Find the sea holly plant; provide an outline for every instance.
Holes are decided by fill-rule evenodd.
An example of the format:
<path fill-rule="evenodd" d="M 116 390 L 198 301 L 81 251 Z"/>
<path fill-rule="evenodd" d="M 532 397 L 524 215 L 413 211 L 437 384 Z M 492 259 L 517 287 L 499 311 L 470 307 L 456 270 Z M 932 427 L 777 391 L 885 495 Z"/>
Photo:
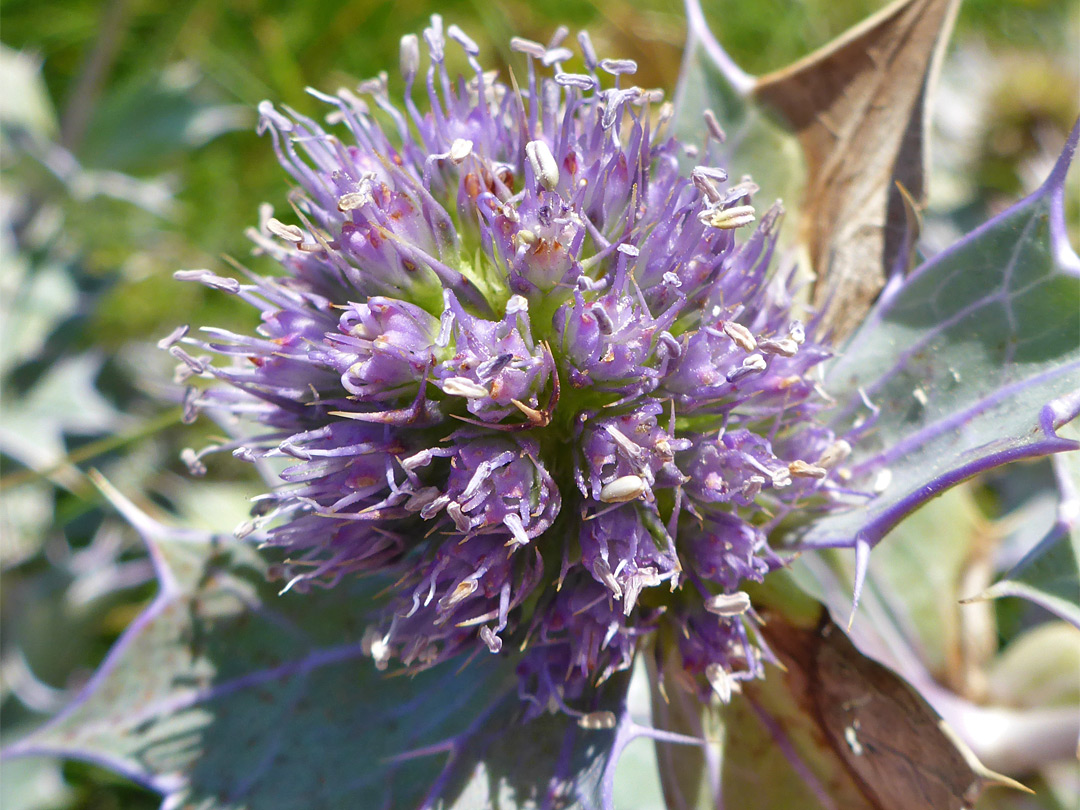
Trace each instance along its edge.
<path fill-rule="evenodd" d="M 177 273 L 252 305 L 262 320 L 253 333 L 179 327 L 160 344 L 180 362 L 186 419 L 214 418 L 231 438 L 183 456 L 196 476 L 223 451 L 255 465 L 270 484 L 234 535 L 206 535 L 153 520 L 99 477 L 99 487 L 145 537 L 161 589 L 73 704 L 7 755 L 55 754 L 97 761 L 164 794 L 166 807 L 614 807 L 616 764 L 635 737 L 657 741 L 665 801 L 671 806 L 964 807 L 999 777 L 978 762 L 979 739 L 965 738 L 900 677 L 866 656 L 828 615 L 859 599 L 871 549 L 925 500 L 993 465 L 1078 448 L 1059 431 L 1080 410 L 1080 264 L 1065 239 L 1061 198 L 1077 132 L 1042 189 L 907 274 L 914 232 L 897 248 L 886 231 L 898 224 L 890 182 L 917 176 L 922 108 L 952 4 L 903 2 L 792 76 L 833 76 L 858 43 L 907 42 L 888 22 L 922 32 L 915 85 L 897 94 L 888 127 L 865 105 L 837 124 L 863 155 L 882 131 L 903 166 L 873 188 L 823 182 L 821 165 L 807 172 L 811 213 L 863 210 L 878 234 L 855 253 L 872 258 L 886 286 L 869 313 L 831 315 L 854 270 L 850 256 L 837 271 L 821 258 L 854 237 L 842 227 L 814 237 L 809 252 L 826 295 L 807 307 L 799 271 L 776 250 L 784 209 L 741 170 L 722 113 L 751 115 L 814 162 L 821 139 L 799 123 L 781 79 L 756 80 L 732 68 L 694 5 L 679 109 L 632 83 L 634 62 L 597 55 L 587 34 L 510 42 L 520 61 L 508 83 L 486 70 L 476 42 L 440 18 L 400 42 L 404 98 L 394 98 L 385 75 L 334 95 L 311 91 L 328 109 L 324 124 L 266 101 L 258 124 L 296 185 L 288 215 L 266 210 L 252 236 L 258 252 L 281 264 L 278 275 Z M 651 676 L 652 724 L 630 714 L 628 694 L 636 660 Z M 855 550 L 851 587 L 826 565 L 822 548 Z M 872 88 L 913 64 L 907 57 L 875 61 Z M 710 87 L 729 101 L 720 116 L 687 100 L 709 98 Z"/>

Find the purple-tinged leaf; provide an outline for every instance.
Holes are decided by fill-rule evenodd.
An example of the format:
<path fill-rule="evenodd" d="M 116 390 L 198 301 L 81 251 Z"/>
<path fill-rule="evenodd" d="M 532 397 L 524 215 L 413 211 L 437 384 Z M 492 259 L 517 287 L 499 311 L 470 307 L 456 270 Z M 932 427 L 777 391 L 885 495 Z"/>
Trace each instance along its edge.
<path fill-rule="evenodd" d="M 856 448 L 845 472 L 851 492 L 849 507 L 825 516 L 801 530 L 802 547 L 852 546 L 868 549 L 917 506 L 971 475 L 1010 461 L 1074 449 L 1080 445 L 1056 433 L 1080 408 L 1080 260 L 1067 243 L 1062 208 L 1065 177 L 1080 131 L 1076 129 L 1047 182 L 1035 194 L 996 217 L 926 263 L 904 281 L 887 289 L 865 323 L 826 372 L 826 388 L 841 402 L 832 426 Z"/>
<path fill-rule="evenodd" d="M 253 550 L 235 540 L 162 527 L 112 491 L 112 500 L 144 535 L 160 581 L 160 593 L 126 631 L 76 701 L 43 727 L 5 750 L 5 757 L 45 755 L 76 758 L 102 765 L 166 796 L 166 807 L 195 806 L 207 809 L 414 807 L 441 768 L 439 757 L 397 757 L 459 732 L 466 718 L 477 716 L 507 684 L 508 668 L 479 661 L 460 672 L 446 666 L 411 677 L 385 677 L 364 654 L 362 638 L 369 587 L 344 587 L 295 599 L 277 598 L 264 582 L 265 567 Z M 271 603 L 289 601 L 287 612 Z"/>
<path fill-rule="evenodd" d="M 1054 458 L 1060 496 L 1056 522 L 1047 535 L 995 584 L 973 597 L 963 600 L 965 603 L 1011 596 L 1027 599 L 1039 605 L 1080 629 L 1080 491 L 1080 457 L 1075 453 L 1068 453 Z"/>
<path fill-rule="evenodd" d="M 447 744 L 451 757 L 422 806 L 425 810 L 470 810 L 474 808 L 580 808 L 584 810 L 613 810 L 614 768 L 622 748 L 635 732 L 625 705 L 629 678 L 624 672 L 601 688 L 594 712 L 578 720 L 563 714 L 545 714 L 529 721 L 523 718 L 528 706 L 513 689 L 489 711 L 476 718 L 468 730 Z"/>
<path fill-rule="evenodd" d="M 560 713 L 524 720 L 529 704 L 522 702 L 516 691 L 504 695 L 491 709 L 477 716 L 466 731 L 436 748 L 451 752 L 448 763 L 421 806 L 423 810 L 472 810 L 479 808 L 562 810 L 615 810 L 615 770 L 627 745 L 639 737 L 651 738 L 685 752 L 704 743 L 699 737 L 641 726 L 634 722 L 628 707 L 629 672 L 618 673 L 594 692 L 591 711 L 575 717 Z"/>

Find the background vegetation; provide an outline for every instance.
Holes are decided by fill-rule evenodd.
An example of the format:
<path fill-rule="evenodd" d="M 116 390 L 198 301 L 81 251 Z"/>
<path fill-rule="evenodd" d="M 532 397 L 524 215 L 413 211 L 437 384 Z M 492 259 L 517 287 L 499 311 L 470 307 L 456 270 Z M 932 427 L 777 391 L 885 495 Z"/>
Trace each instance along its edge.
<path fill-rule="evenodd" d="M 396 90 L 399 36 L 422 28 L 433 11 L 460 25 L 480 43 L 488 64 L 511 64 L 508 39 L 515 35 L 546 41 L 559 24 L 589 29 L 601 54 L 637 59 L 637 83 L 673 90 L 685 31 L 681 10 L 669 1 L 596 0 L 395 2 L 388 0 L 233 0 L 5 0 L 0 31 L 0 172 L 0 377 L 4 409 L 0 435 L 0 564 L 3 572 L 0 679 L 3 739 L 16 737 L 61 707 L 89 676 L 115 638 L 153 593 L 150 568 L 133 535 L 103 504 L 84 472 L 96 466 L 131 497 L 191 524 L 227 531 L 242 519 L 255 484 L 246 465 L 218 458 L 205 481 L 193 481 L 178 459 L 181 447 L 201 446 L 211 427 L 181 425 L 170 380 L 172 360 L 152 344 L 182 323 L 251 327 L 251 313 L 199 286 L 174 282 L 172 272 L 184 268 L 227 269 L 222 254 L 250 262 L 244 229 L 255 222 L 260 201 L 283 207 L 288 186 L 267 142 L 254 135 L 255 104 L 267 98 L 315 116 L 323 113 L 304 87 L 331 91 L 387 69 Z M 1041 181 L 1075 117 L 1080 86 L 1080 6 L 1069 0 L 966 0 L 944 72 L 935 118 L 935 175 L 925 237 L 928 250 L 939 247 Z M 881 5 L 877 0 L 712 0 L 705 5 L 716 33 L 743 68 L 756 73 L 778 68 L 817 47 Z M 7 810 L 151 808 L 157 798 L 89 765 L 26 761 L 4 765 L 0 804 Z M 1069 219 L 1075 234 L 1080 212 L 1074 183 Z M 987 494 L 986 512 L 999 508 Z"/>

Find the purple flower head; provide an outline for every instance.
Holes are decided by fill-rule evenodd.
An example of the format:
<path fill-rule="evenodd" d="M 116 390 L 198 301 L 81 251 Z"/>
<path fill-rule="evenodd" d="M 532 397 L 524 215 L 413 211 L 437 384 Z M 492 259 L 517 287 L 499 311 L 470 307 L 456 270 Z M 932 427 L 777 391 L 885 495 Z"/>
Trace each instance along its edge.
<path fill-rule="evenodd" d="M 703 690 L 729 696 L 733 682 L 762 673 L 748 598 L 739 588 L 782 564 L 765 540 L 772 526 L 827 507 L 835 487 L 830 470 L 847 448 L 814 420 L 826 401 L 810 374 L 828 353 L 792 315 L 788 280 L 767 273 L 781 214 L 776 206 L 756 221 L 752 182 L 729 183 L 706 149 L 688 175 L 679 166 L 690 152 L 666 132 L 671 113 L 658 92 L 627 85 L 633 62 L 595 59 L 587 46 L 583 73 L 568 72 L 570 50 L 514 39 L 527 64 L 521 88 L 509 87 L 482 69 L 472 40 L 450 28 L 473 73 L 453 81 L 444 65 L 448 43 L 438 16 L 424 33 L 430 64 L 421 74 L 419 38 L 402 39 L 403 102 L 392 101 L 384 77 L 320 99 L 331 106 L 326 125 L 264 102 L 260 126 L 298 187 L 296 224 L 266 216 L 253 238 L 286 272 L 241 283 L 202 272 L 185 275 L 239 296 L 261 312 L 262 323 L 251 336 L 215 330 L 182 341 L 225 360 L 216 365 L 185 353 L 186 374 L 214 381 L 190 393 L 189 408 L 262 427 L 220 448 L 279 471 L 280 487 L 257 500 L 254 519 L 242 529 L 284 560 L 273 570 L 290 591 L 329 586 L 351 575 L 387 574 L 395 584 L 367 632 L 367 648 L 378 666 L 426 667 L 463 653 L 525 651 L 518 664 L 521 693 L 537 708 L 570 711 L 589 688 L 630 665 L 642 640 L 669 623 L 687 673 Z"/>

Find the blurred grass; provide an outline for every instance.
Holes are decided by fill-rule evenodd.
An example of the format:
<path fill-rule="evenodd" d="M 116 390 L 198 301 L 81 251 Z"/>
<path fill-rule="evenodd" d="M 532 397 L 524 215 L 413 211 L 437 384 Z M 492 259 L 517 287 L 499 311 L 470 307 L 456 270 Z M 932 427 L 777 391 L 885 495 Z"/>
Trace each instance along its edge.
<path fill-rule="evenodd" d="M 380 0 L 237 0 L 225 4 L 212 0 L 6 0 L 0 8 L 3 45 L 41 58 L 41 75 L 58 123 L 56 138 L 87 170 L 121 172 L 170 192 L 169 204 L 154 212 L 101 194 L 81 197 L 38 160 L 6 142 L 0 161 L 5 201 L 12 207 L 17 253 L 32 275 L 61 266 L 77 292 L 73 311 L 63 313 L 31 356 L 20 358 L 3 383 L 7 409 L 43 379 L 57 359 L 102 349 L 109 356 L 93 383 L 120 412 L 148 419 L 168 408 L 138 378 L 162 374 L 168 363 L 138 349 L 184 323 L 251 327 L 255 316 L 233 298 L 171 280 L 175 269 L 204 267 L 226 272 L 223 253 L 247 263 L 250 248 L 244 234 L 264 200 L 283 208 L 288 185 L 267 141 L 254 135 L 254 106 L 267 98 L 317 117 L 324 112 L 303 87 L 332 91 L 387 69 L 394 91 L 400 35 L 422 29 L 433 11 L 462 26 L 481 45 L 485 63 L 506 70 L 511 35 L 546 41 L 558 25 L 589 29 L 601 54 L 637 59 L 639 84 L 674 90 L 685 30 L 681 7 L 667 0 L 551 0 L 544 2 L 461 0 L 404 4 Z M 950 198 L 972 222 L 1029 187 L 1042 159 L 1059 146 L 1077 113 L 1080 5 L 1071 0 L 966 0 L 959 22 L 954 54 L 981 53 L 973 69 L 985 79 L 982 128 L 947 155 L 963 174 L 963 187 Z M 705 0 L 706 14 L 725 47 L 751 73 L 767 72 L 800 57 L 884 4 L 870 0 Z M 34 491 L 52 508 L 52 521 L 40 525 L 39 553 L 6 570 L 3 597 L 5 650 L 28 629 L 18 614 L 56 596 L 56 548 L 84 549 L 110 525 L 96 493 L 86 485 L 44 484 L 32 474 Z M 191 499 L 178 448 L 203 445 L 215 429 L 204 422 L 192 427 L 172 426 L 138 448 L 113 447 L 84 461 L 128 476 L 145 502 L 178 508 Z M 90 766 L 66 765 L 62 777 L 75 788 L 46 803 L 4 809 L 157 807 L 156 798 Z M 55 688 L 78 686 L 120 631 L 116 616 L 130 616 L 149 595 L 146 587 L 127 590 L 86 632 L 89 638 L 49 672 Z M 222 486 L 251 473 L 227 457 L 211 465 L 210 479 Z M 4 727 L 31 719 L 4 690 Z M 102 437 L 70 430 L 64 434 L 68 452 Z M 1075 226 L 1080 210 L 1074 193 L 1069 214 Z M 5 476 L 22 465 L 4 456 Z M 217 513 L 200 518 L 228 530 Z M 10 497 L 29 497 L 26 483 Z M 130 539 L 124 556 L 138 555 Z"/>
<path fill-rule="evenodd" d="M 265 97 L 315 116 L 323 112 L 303 87 L 331 90 L 388 69 L 394 86 L 400 34 L 420 30 L 433 10 L 465 27 L 495 63 L 505 65 L 512 34 L 546 40 L 558 24 L 590 28 L 601 51 L 639 60 L 638 83 L 672 89 L 677 76 L 684 26 L 680 7 L 658 0 L 597 2 L 500 3 L 495 7 L 477 0 L 401 5 L 377 0 L 295 3 L 248 0 L 226 4 L 199 0 L 169 4 L 154 0 L 71 0 L 62 4 L 14 0 L 3 7 L 3 42 L 13 48 L 38 52 L 45 57 L 43 75 L 51 96 L 60 101 L 63 136 L 86 166 L 148 176 L 169 175 L 176 190 L 176 215 L 148 226 L 141 214 L 111 212 L 106 204 L 73 211 L 69 227 L 85 238 L 87 272 L 108 276 L 114 284 L 93 315 L 94 338 L 114 348 L 129 340 L 163 334 L 180 321 L 231 323 L 223 298 L 170 282 L 169 275 L 178 267 L 218 266 L 222 252 L 244 260 L 249 250 L 242 230 L 254 222 L 259 201 L 283 203 L 287 187 L 267 142 L 258 140 L 249 126 L 190 149 L 168 127 L 184 123 L 175 104 L 153 106 L 147 88 L 158 81 L 189 82 L 188 97 L 250 110 Z M 968 0 L 960 21 L 960 39 L 980 37 L 1003 51 L 996 59 L 1017 52 L 1017 67 L 993 96 L 1000 114 L 987 132 L 975 176 L 980 196 L 1016 196 L 1022 184 L 1017 167 L 1038 148 L 1041 130 L 1064 131 L 1076 111 L 1076 65 L 1067 59 L 1077 31 L 1077 5 L 1066 0 Z M 881 5 L 873 0 L 762 0 L 751 4 L 724 0 L 706 3 L 711 23 L 738 62 L 754 73 L 774 69 L 822 44 Z M 71 134 L 81 110 L 86 119 L 84 135 Z M 110 36 L 100 27 L 104 21 L 115 29 Z M 98 81 L 86 77 L 98 65 Z"/>

